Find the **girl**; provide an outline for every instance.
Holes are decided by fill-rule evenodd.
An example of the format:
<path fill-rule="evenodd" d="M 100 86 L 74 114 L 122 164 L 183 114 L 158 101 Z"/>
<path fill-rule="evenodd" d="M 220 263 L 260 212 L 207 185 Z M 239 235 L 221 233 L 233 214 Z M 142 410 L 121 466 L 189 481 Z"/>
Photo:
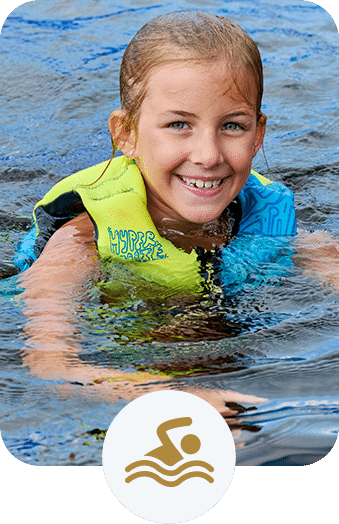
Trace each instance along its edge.
<path fill-rule="evenodd" d="M 34 212 L 35 228 L 28 234 L 15 260 L 22 270 L 38 257 L 33 266 L 20 276 L 26 313 L 30 320 L 26 327 L 31 349 L 27 351 L 24 362 L 43 379 L 59 377 L 98 384 L 108 380 L 124 380 L 118 393 L 130 398 L 138 394 L 125 385 L 130 381 L 163 380 L 160 376 L 133 373 L 125 374 L 109 369 L 94 369 L 80 362 L 71 349 L 77 349 L 78 341 L 74 333 L 76 321 L 75 311 L 81 301 L 87 281 L 100 276 L 99 258 L 111 260 L 122 271 L 111 284 L 117 297 L 125 290 L 120 281 L 124 271 L 160 286 L 163 294 L 176 297 L 180 294 L 198 296 L 214 284 L 206 280 L 204 261 L 210 252 L 224 256 L 224 248 L 236 237 L 256 233 L 266 237 L 289 236 L 297 233 L 292 193 L 281 184 L 271 182 L 251 170 L 252 160 L 262 146 L 267 118 L 261 111 L 263 84 L 261 59 L 256 45 L 240 27 L 224 18 L 198 12 L 180 12 L 161 16 L 147 23 L 131 41 L 123 57 L 120 76 L 121 108 L 111 114 L 108 124 L 114 146 L 111 160 L 85 170 L 61 181 L 36 205 Z M 196 390 L 227 415 L 231 411 L 224 406 L 225 401 L 261 400 L 226 392 L 203 392 Z M 241 246 L 235 249 L 236 256 L 242 256 Z M 113 158 L 118 148 L 124 155 Z"/>
<path fill-rule="evenodd" d="M 161 274 L 165 267 L 173 268 L 172 259 L 195 261 L 196 255 L 185 257 L 198 247 L 208 250 L 227 245 L 233 236 L 254 233 L 275 236 L 296 234 L 296 226 L 292 193 L 278 183 L 273 183 L 251 171 L 252 160 L 262 145 L 267 117 L 260 111 L 263 88 L 262 66 L 258 47 L 240 27 L 223 18 L 197 12 L 181 12 L 159 17 L 146 24 L 133 39 L 127 48 L 122 61 L 120 79 L 122 107 L 111 114 L 109 124 L 113 145 L 113 154 L 110 161 L 88 169 L 62 180 L 35 206 L 34 215 L 36 226 L 25 245 L 26 265 L 38 256 L 52 233 L 71 218 L 86 210 L 94 225 L 97 248 L 100 256 L 142 262 L 142 275 L 149 266 L 154 280 L 155 264 L 144 264 L 161 260 Z M 125 154 L 122 158 L 112 159 L 117 148 Z M 170 275 L 166 274 L 163 280 L 166 284 Z M 20 265 L 20 253 L 16 260 Z"/>

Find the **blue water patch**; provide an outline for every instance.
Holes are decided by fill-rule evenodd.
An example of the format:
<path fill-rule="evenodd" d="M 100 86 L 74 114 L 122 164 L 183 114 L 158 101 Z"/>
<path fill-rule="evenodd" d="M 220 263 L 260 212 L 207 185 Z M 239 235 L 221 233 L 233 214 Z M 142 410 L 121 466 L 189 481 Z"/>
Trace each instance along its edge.
<path fill-rule="evenodd" d="M 91 283 L 72 327 L 79 336 L 72 351 L 56 354 L 58 365 L 53 365 L 55 353 L 36 349 L 30 333 L 33 320 L 18 275 L 0 281 L 0 426 L 6 447 L 20 460 L 35 465 L 101 465 L 102 437 L 113 419 L 126 403 L 128 395 L 120 382 L 101 384 L 96 374 L 107 365 L 132 374 L 138 371 L 167 375 L 168 387 L 195 386 L 228 389 L 267 398 L 267 403 L 238 407 L 238 413 L 231 420 L 231 427 L 238 430 L 237 465 L 280 465 L 313 463 L 330 450 L 338 432 L 338 292 L 328 283 L 321 282 L 314 274 L 306 274 L 294 261 L 299 241 L 255 238 L 237 238 L 238 250 L 244 250 L 243 260 L 232 260 L 232 247 L 216 265 L 212 291 L 193 303 L 185 297 L 166 302 L 162 295 L 139 297 L 137 292 L 126 301 L 116 301 Z M 120 105 L 118 69 L 124 50 L 137 30 L 152 17 L 175 10 L 199 9 L 224 15 L 241 25 L 258 44 L 264 64 L 265 86 L 263 109 L 268 118 L 265 148 L 268 166 L 261 151 L 254 160 L 253 168 L 275 181 L 281 181 L 294 192 L 299 229 L 329 230 L 339 238 L 338 139 L 338 32 L 330 16 L 320 6 L 300 0 L 212 0 L 205 2 L 186 0 L 161 3 L 150 0 L 137 7 L 135 0 L 114 4 L 111 0 L 66 2 L 39 0 L 21 5 L 5 20 L 0 39 L 1 64 L 0 199 L 2 213 L 0 217 L 0 268 L 10 273 L 15 246 L 27 232 L 27 224 L 2 219 L 19 215 L 29 217 L 36 202 L 62 177 L 108 159 L 112 153 L 108 124 L 109 114 Z M 93 377 L 76 374 L 76 366 L 91 366 Z M 69 372 L 67 376 L 46 376 L 59 367 Z M 130 294 L 131 282 L 127 277 L 118 282 Z M 262 266 L 260 257 L 270 249 L 273 255 Z M 140 394 L 148 391 L 148 386 L 129 386 Z M 74 342 L 72 330 L 67 341 Z"/>

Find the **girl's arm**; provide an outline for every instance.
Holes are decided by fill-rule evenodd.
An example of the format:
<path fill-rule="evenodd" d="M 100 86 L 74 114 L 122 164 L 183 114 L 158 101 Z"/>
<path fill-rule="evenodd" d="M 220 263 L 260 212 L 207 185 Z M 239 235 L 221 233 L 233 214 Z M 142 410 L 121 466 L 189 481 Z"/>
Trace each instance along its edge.
<path fill-rule="evenodd" d="M 296 265 L 302 268 L 307 275 L 315 276 L 325 283 L 339 290 L 339 241 L 335 238 L 327 231 L 317 231 L 310 233 L 303 231 L 299 231 L 297 239 L 297 252 L 293 259 Z"/>
<path fill-rule="evenodd" d="M 26 336 L 25 353 L 23 357 L 23 364 L 28 366 L 32 373 L 46 380 L 63 380 L 91 385 L 91 390 L 112 400 L 116 397 L 131 400 L 144 393 L 163 388 L 183 389 L 199 396 L 209 402 L 224 416 L 233 416 L 238 412 L 226 406 L 225 403 L 256 402 L 264 400 L 250 395 L 244 395 L 232 391 L 212 390 L 205 388 L 188 388 L 179 381 L 169 381 L 167 377 L 142 372 L 126 373 L 110 368 L 105 368 L 82 362 L 78 355 L 81 350 L 81 337 L 78 330 L 79 318 L 77 311 L 86 297 L 86 284 L 92 279 L 100 279 L 100 266 L 93 238 L 94 230 L 88 215 L 84 213 L 63 226 L 52 236 L 38 260 L 27 270 L 20 275 L 20 282 L 24 290 L 20 296 L 24 304 L 24 311 L 27 321 L 24 331 Z"/>
<path fill-rule="evenodd" d="M 80 321 L 77 313 L 86 297 L 86 286 L 90 280 L 100 278 L 100 266 L 93 238 L 94 230 L 88 214 L 84 213 L 63 226 L 53 234 L 41 255 L 30 268 L 20 275 L 19 282 L 24 289 L 20 297 L 24 304 L 24 314 L 28 320 L 24 329 L 26 337 L 26 353 L 24 357 L 24 364 L 28 365 L 32 371 L 41 378 L 48 379 L 61 378 L 74 381 L 87 382 L 121 378 L 137 382 L 154 376 L 145 374 L 125 374 L 112 369 L 105 369 L 83 363 L 78 356 L 81 345 L 81 338 L 78 327 Z"/>

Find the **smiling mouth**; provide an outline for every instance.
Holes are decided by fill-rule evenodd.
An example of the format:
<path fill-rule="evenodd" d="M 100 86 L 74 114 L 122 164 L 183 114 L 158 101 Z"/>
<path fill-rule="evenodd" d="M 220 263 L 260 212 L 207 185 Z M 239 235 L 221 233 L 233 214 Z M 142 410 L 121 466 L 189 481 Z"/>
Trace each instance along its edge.
<path fill-rule="evenodd" d="M 181 176 L 178 177 L 184 182 L 184 184 L 190 187 L 193 187 L 201 189 L 210 189 L 219 187 L 223 181 L 223 179 L 215 180 L 210 180 L 194 179 Z"/>

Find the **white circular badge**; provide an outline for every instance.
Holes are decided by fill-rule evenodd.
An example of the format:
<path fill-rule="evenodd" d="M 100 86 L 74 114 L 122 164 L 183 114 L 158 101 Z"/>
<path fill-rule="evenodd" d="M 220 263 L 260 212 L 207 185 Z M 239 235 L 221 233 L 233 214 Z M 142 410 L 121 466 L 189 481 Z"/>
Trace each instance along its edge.
<path fill-rule="evenodd" d="M 166 390 L 144 395 L 127 405 L 116 417 L 108 429 L 103 446 L 103 466 L 106 479 L 114 495 L 126 508 L 136 515 L 154 522 L 175 524 L 196 518 L 211 509 L 223 496 L 231 483 L 235 466 L 235 445 L 230 429 L 221 415 L 209 403 L 194 395 L 182 392 Z"/>

